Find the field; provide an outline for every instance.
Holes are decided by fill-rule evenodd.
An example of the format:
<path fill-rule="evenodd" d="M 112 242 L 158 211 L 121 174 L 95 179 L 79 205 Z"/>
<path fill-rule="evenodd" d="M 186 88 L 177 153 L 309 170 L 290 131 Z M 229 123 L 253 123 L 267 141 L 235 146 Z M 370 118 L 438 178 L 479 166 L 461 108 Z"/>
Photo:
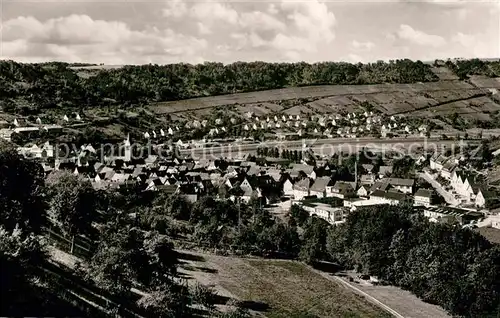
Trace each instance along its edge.
<path fill-rule="evenodd" d="M 214 285 L 220 295 L 229 298 L 236 298 L 244 302 L 248 308 L 269 318 L 287 317 L 391 317 L 391 315 L 369 302 L 363 297 L 353 292 L 337 282 L 328 279 L 297 262 L 270 260 L 247 259 L 197 254 L 196 258 L 185 262 L 181 272 L 203 284 Z"/>
<path fill-rule="evenodd" d="M 428 83 L 404 84 L 352 85 L 332 85 L 290 88 L 207 97 L 160 103 L 151 106 L 152 111 L 160 115 L 169 114 L 186 120 L 197 119 L 209 115 L 214 108 L 228 110 L 232 116 L 242 116 L 248 111 L 260 117 L 278 113 L 293 115 L 332 114 L 359 111 L 363 111 L 367 102 L 376 110 L 387 115 L 405 115 L 415 117 L 429 117 L 446 116 L 456 113 L 470 120 L 491 121 L 490 114 L 500 110 L 500 105 L 491 96 L 491 89 L 498 86 L 498 79 L 486 79 L 475 77 L 472 81 L 474 85 L 450 77 L 443 72 L 443 76 L 446 80 Z"/>

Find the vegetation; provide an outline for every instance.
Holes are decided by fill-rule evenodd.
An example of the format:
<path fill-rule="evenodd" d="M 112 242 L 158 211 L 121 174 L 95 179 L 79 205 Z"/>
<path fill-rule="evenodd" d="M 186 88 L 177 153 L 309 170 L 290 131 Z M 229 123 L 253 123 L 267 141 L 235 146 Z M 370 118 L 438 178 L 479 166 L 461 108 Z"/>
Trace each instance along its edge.
<path fill-rule="evenodd" d="M 491 77 L 496 77 L 500 76 L 499 62 L 493 62 L 483 61 L 479 59 L 471 59 L 469 60 L 459 60 L 454 62 L 450 61 L 446 61 L 446 66 L 452 70 L 459 78 L 463 80 L 467 78 L 472 75 L 481 75 Z"/>
<path fill-rule="evenodd" d="M 227 290 L 249 303 L 257 310 L 265 310 L 266 317 L 278 318 L 299 317 L 305 317 L 309 318 L 318 317 L 390 317 L 390 314 L 386 313 L 357 295 L 315 272 L 300 262 L 279 260 L 239 259 L 231 259 L 229 267 L 226 259 L 220 260 L 214 258 L 214 263 L 220 266 L 223 277 L 220 283 Z"/>
<path fill-rule="evenodd" d="M 3 110 L 9 112 L 18 111 L 26 115 L 35 114 L 45 109 L 60 108 L 72 108 L 76 111 L 83 107 L 119 105 L 123 106 L 207 96 L 288 87 L 313 85 L 340 84 L 407 83 L 433 81 L 438 79 L 431 71 L 429 66 L 419 61 L 415 62 L 408 60 L 396 60 L 389 63 L 379 62 L 371 64 L 356 64 L 327 62 L 311 64 L 303 63 L 269 63 L 259 62 L 245 63 L 241 62 L 225 65 L 218 63 L 209 63 L 194 65 L 184 64 L 129 66 L 117 69 L 103 70 L 95 70 L 93 76 L 80 77 L 77 70 L 64 63 L 38 64 L 22 64 L 11 61 L 0 62 L 0 92 L 2 97 L 0 104 Z"/>
<path fill-rule="evenodd" d="M 500 308 L 500 281 L 499 272 L 500 249 L 490 243 L 482 236 L 468 229 L 446 225 L 430 223 L 421 215 L 413 213 L 411 207 L 376 206 L 378 207 L 360 209 L 349 215 L 345 224 L 330 228 L 327 240 L 327 249 L 331 258 L 350 268 L 354 268 L 363 273 L 373 275 L 389 284 L 399 286 L 412 292 L 425 301 L 439 305 L 455 315 L 474 317 L 492 317 L 498 315 Z"/>
<path fill-rule="evenodd" d="M 46 216 L 42 198 L 43 194 L 44 174 L 41 166 L 31 161 L 23 160 L 14 147 L 4 141 L 0 141 L 0 205 L 1 221 L 6 230 L 11 231 L 18 226 L 26 234 L 32 232 L 39 233 L 46 220 Z"/>

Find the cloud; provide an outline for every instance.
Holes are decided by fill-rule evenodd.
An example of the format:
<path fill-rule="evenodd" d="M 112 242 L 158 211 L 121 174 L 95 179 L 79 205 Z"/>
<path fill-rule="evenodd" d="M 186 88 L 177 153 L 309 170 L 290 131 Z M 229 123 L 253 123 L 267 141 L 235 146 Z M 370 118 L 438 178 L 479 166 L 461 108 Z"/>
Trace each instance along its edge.
<path fill-rule="evenodd" d="M 210 60 L 226 62 L 258 60 L 271 61 L 319 61 L 332 60 L 373 61 L 392 58 L 431 59 L 458 56 L 500 56 L 499 35 L 495 28 L 498 24 L 498 5 L 470 5 L 457 1 L 435 2 L 422 0 L 418 4 L 404 0 L 391 0 L 388 4 L 368 0 L 354 10 L 352 5 L 339 0 L 333 5 L 330 1 L 312 0 L 296 1 L 286 0 L 268 1 L 168 0 L 162 2 L 140 1 L 126 2 L 114 0 L 99 3 L 95 0 L 80 0 L 69 4 L 45 0 L 34 0 L 40 2 L 27 4 L 11 1 L 4 4 L 2 57 L 28 61 L 58 60 L 117 64 L 195 62 Z"/>
<path fill-rule="evenodd" d="M 466 58 L 467 57 L 478 57 L 483 58 L 498 57 L 500 54 L 500 45 L 497 33 L 496 40 L 492 40 L 491 35 L 486 33 L 478 34 L 466 34 L 459 32 L 451 38 L 451 42 L 457 44 L 461 46 L 457 51 L 463 52 L 467 54 Z M 459 56 L 462 57 L 463 55 Z"/>
<path fill-rule="evenodd" d="M 396 33 L 397 38 L 419 45 L 425 46 L 438 47 L 444 46 L 446 44 L 446 40 L 442 37 L 437 35 L 428 34 L 424 32 L 414 29 L 410 26 L 405 24 L 401 24 L 399 29 Z"/>
<path fill-rule="evenodd" d="M 186 2 L 181 6 L 178 0 L 172 3 L 166 2 L 166 8 L 163 12 L 165 17 L 187 20 L 197 23 L 201 35 L 203 27 L 210 28 L 214 36 L 210 39 L 218 45 L 228 45 L 232 39 L 235 46 L 238 50 L 259 48 L 263 50 L 277 50 L 283 59 L 293 56 L 302 56 L 306 58 L 303 54 L 313 54 L 321 49 L 326 44 L 332 43 L 335 39 L 336 18 L 332 11 L 330 11 L 326 4 L 315 0 L 304 2 L 291 2 L 287 0 L 272 4 L 260 3 L 225 3 L 213 1 L 190 3 Z M 230 28 L 232 36 L 227 36 L 227 29 Z M 173 13 L 179 7 L 179 12 Z"/>
<path fill-rule="evenodd" d="M 76 61 L 123 63 L 148 63 L 155 59 L 159 59 L 165 62 L 181 60 L 202 60 L 202 51 L 207 48 L 207 41 L 202 39 L 177 33 L 170 29 L 161 29 L 154 28 L 139 31 L 130 29 L 125 23 L 116 21 L 95 20 L 85 15 L 72 15 L 65 17 L 40 21 L 32 17 L 20 17 L 3 22 L 2 57 L 26 60 L 53 60 Z"/>
<path fill-rule="evenodd" d="M 369 41 L 363 42 L 358 42 L 357 40 L 353 40 L 351 43 L 351 45 L 354 49 L 361 50 L 370 50 L 374 48 L 375 46 L 375 44 L 374 43 Z"/>

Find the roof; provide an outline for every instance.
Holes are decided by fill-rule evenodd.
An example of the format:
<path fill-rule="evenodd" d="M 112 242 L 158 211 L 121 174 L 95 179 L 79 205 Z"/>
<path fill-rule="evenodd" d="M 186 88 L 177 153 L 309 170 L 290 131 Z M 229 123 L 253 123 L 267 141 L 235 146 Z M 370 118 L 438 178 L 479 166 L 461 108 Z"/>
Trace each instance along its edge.
<path fill-rule="evenodd" d="M 375 165 L 369 164 L 363 164 L 361 165 L 366 171 L 371 172 L 373 170 L 374 166 Z"/>
<path fill-rule="evenodd" d="M 417 196 L 422 197 L 431 198 L 434 192 L 432 191 L 434 190 L 426 189 L 418 189 L 414 195 L 416 198 Z"/>
<path fill-rule="evenodd" d="M 292 164 L 292 169 L 295 171 L 301 171 L 307 174 L 307 175 L 311 174 L 314 170 L 314 166 L 303 164 Z"/>
<path fill-rule="evenodd" d="M 386 179 L 389 184 L 395 186 L 413 186 L 415 182 L 415 180 L 413 179 L 392 178 L 388 178 Z"/>
<path fill-rule="evenodd" d="M 484 214 L 480 212 L 469 210 L 457 208 L 449 207 L 445 207 L 439 206 L 441 207 L 429 207 L 425 208 L 426 211 L 443 214 L 447 215 L 456 216 L 462 217 L 467 216 L 474 218 L 479 218 L 484 216 Z"/>
<path fill-rule="evenodd" d="M 337 181 L 334 186 L 333 188 L 340 191 L 342 190 L 346 190 L 353 189 L 353 187 L 351 183 L 343 181 Z"/>
<path fill-rule="evenodd" d="M 309 190 L 314 191 L 320 192 L 325 191 L 326 187 L 330 184 L 333 183 L 332 179 L 329 177 L 319 177 L 321 178 L 317 178 Z"/>
<path fill-rule="evenodd" d="M 379 174 L 384 175 L 387 173 L 392 173 L 393 171 L 393 167 L 391 166 L 380 166 L 379 169 Z"/>
<path fill-rule="evenodd" d="M 408 197 L 403 193 L 389 190 L 389 191 L 376 190 L 369 196 L 379 197 L 390 200 L 404 201 Z"/>
<path fill-rule="evenodd" d="M 452 171 L 458 166 L 456 163 L 450 160 L 451 161 L 446 162 L 443 166 L 443 170 L 446 170 L 451 172 Z"/>
<path fill-rule="evenodd" d="M 370 189 L 371 193 L 372 192 L 379 190 L 386 191 L 390 186 L 390 185 L 387 181 L 387 179 L 383 179 L 385 180 L 376 181 L 372 186 Z"/>
<path fill-rule="evenodd" d="M 373 182 L 375 180 L 375 176 L 371 174 L 363 174 L 362 176 L 361 174 L 360 180 L 362 183 L 365 182 Z"/>
<path fill-rule="evenodd" d="M 305 178 L 295 183 L 293 187 L 294 190 L 309 190 L 310 186 L 310 182 L 311 183 L 309 178 Z"/>

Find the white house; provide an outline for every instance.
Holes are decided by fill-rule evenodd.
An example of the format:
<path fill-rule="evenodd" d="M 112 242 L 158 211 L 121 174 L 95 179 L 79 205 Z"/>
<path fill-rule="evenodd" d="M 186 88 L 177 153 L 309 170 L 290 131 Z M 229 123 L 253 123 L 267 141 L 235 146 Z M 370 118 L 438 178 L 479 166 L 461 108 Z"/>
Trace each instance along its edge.
<path fill-rule="evenodd" d="M 294 195 L 294 191 L 293 184 L 290 179 L 287 179 L 283 184 L 283 190 L 284 196 L 291 197 L 295 196 Z"/>
<path fill-rule="evenodd" d="M 433 204 L 433 196 L 434 194 L 432 190 L 426 189 L 420 189 L 418 190 L 417 190 L 414 196 L 414 205 L 417 206 L 429 206 Z"/>
<path fill-rule="evenodd" d="M 306 178 L 305 178 L 293 184 L 293 188 L 294 198 L 297 200 L 301 200 L 305 197 L 310 195 L 310 179 Z"/>
<path fill-rule="evenodd" d="M 388 179 L 385 179 L 388 184 L 399 191 L 410 194 L 413 193 L 413 188 L 415 181 L 414 179 L 391 178 L 390 178 L 386 178 Z"/>
<path fill-rule="evenodd" d="M 334 186 L 334 181 L 329 177 L 320 177 L 315 180 L 313 184 L 310 188 L 310 195 L 313 196 L 317 196 L 318 198 L 329 197 L 333 196 L 332 192 L 333 184 Z"/>
<path fill-rule="evenodd" d="M 367 185 L 363 185 L 358 189 L 357 194 L 358 196 L 363 197 L 367 197 L 369 194 L 369 186 Z"/>
<path fill-rule="evenodd" d="M 330 196 L 341 198 L 341 199 L 348 198 L 354 196 L 355 192 L 355 190 L 351 184 L 351 183 L 343 181 L 337 181 L 333 187 L 331 191 L 332 191 L 332 195 Z"/>

